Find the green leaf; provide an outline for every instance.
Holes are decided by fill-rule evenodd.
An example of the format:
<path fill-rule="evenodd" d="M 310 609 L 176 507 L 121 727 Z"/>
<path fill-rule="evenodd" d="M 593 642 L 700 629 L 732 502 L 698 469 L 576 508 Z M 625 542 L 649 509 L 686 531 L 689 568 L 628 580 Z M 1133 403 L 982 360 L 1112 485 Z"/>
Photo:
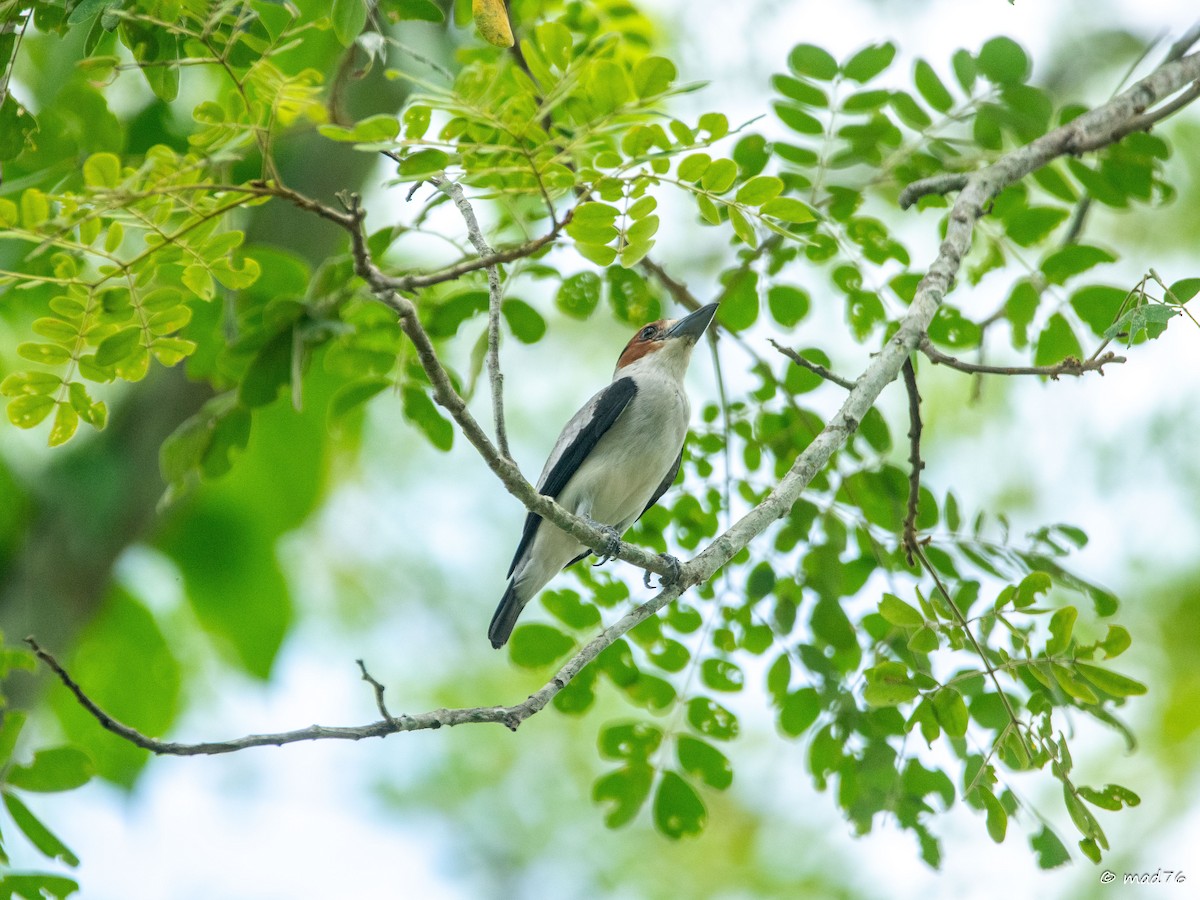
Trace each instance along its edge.
<path fill-rule="evenodd" d="M 760 175 L 745 182 L 738 190 L 735 196 L 737 202 L 753 206 L 758 206 L 777 197 L 784 190 L 784 184 L 782 180 L 773 176 Z"/>
<path fill-rule="evenodd" d="M 732 186 L 737 177 L 738 171 L 737 164 L 731 159 L 720 158 L 713 161 L 705 170 L 700 183 L 705 190 L 715 194 L 722 194 Z"/>
<path fill-rule="evenodd" d="M 1096 335 L 1104 335 L 1117 320 L 1119 313 L 1129 294 L 1125 289 L 1103 285 L 1089 285 L 1076 291 L 1071 295 L 1070 302 L 1071 307 Z"/>
<path fill-rule="evenodd" d="M 596 273 L 589 271 L 582 271 L 563 280 L 557 293 L 555 302 L 558 309 L 572 318 L 586 319 L 593 313 L 600 300 L 602 281 Z"/>
<path fill-rule="evenodd" d="M 887 661 L 865 670 L 867 684 L 863 694 L 864 699 L 870 706 L 894 706 L 914 700 L 919 694 L 919 688 L 913 683 L 906 667 L 900 663 Z"/>
<path fill-rule="evenodd" d="M 425 21 L 438 24 L 446 20 L 442 10 L 431 0 L 388 0 L 386 4 L 381 4 L 387 11 L 389 18 L 396 20 Z"/>
<path fill-rule="evenodd" d="M 83 751 L 75 747 L 61 746 L 40 751 L 36 753 L 32 762 L 28 766 L 19 765 L 11 767 L 7 773 L 7 782 L 15 787 L 34 792 L 56 792 L 72 790 L 88 782 L 94 773 L 94 766 L 90 757 Z"/>
<path fill-rule="evenodd" d="M 402 405 L 404 416 L 418 426 L 436 448 L 445 452 L 453 447 L 454 429 L 450 422 L 440 414 L 425 390 L 414 385 L 407 385 L 402 390 Z"/>
<path fill-rule="evenodd" d="M 811 221 L 815 218 L 808 206 L 798 199 L 790 197 L 779 197 L 763 204 L 760 211 L 764 215 L 771 216 L 786 222 L 799 224 Z"/>
<path fill-rule="evenodd" d="M 694 153 L 681 160 L 677 167 L 676 174 L 679 180 L 690 183 L 694 183 L 700 180 L 712 162 L 711 157 L 705 153 Z"/>
<path fill-rule="evenodd" d="M 1069 648 L 1074 625 L 1077 617 L 1077 610 L 1073 607 L 1069 606 L 1058 610 L 1052 615 L 1049 626 L 1050 638 L 1046 643 L 1045 654 L 1049 656 L 1056 656 L 1066 653 Z"/>
<path fill-rule="evenodd" d="M 618 64 L 610 60 L 599 60 L 589 68 L 591 76 L 587 84 L 587 93 L 599 113 L 612 113 L 631 98 L 632 91 L 625 70 Z"/>
<path fill-rule="evenodd" d="M 681 768 L 686 772 L 698 778 L 704 783 L 718 790 L 724 790 L 731 785 L 733 778 L 732 766 L 726 756 L 709 743 L 687 735 L 679 735 L 676 739 L 677 754 Z"/>
<path fill-rule="evenodd" d="M 943 688 L 936 693 L 933 698 L 933 708 L 937 721 L 948 736 L 955 737 L 963 737 L 966 733 L 969 722 L 969 714 L 965 703 L 960 693 L 953 688 Z"/>
<path fill-rule="evenodd" d="M 120 159 L 113 153 L 98 153 L 90 156 L 83 163 L 83 175 L 85 184 L 90 187 L 111 189 L 117 187 L 120 182 L 121 172 Z"/>
<path fill-rule="evenodd" d="M 1093 840 L 1098 838 L 1103 839 L 1103 833 L 1098 823 L 1091 812 L 1087 809 L 1068 783 L 1064 783 L 1063 788 L 1064 801 L 1073 822 L 1082 835 Z"/>
<path fill-rule="evenodd" d="M 1040 243 L 1060 224 L 1070 216 L 1069 210 L 1052 207 L 1022 207 L 1005 219 L 1006 234 L 1019 245 L 1027 247 Z"/>
<path fill-rule="evenodd" d="M 212 274 L 204 265 L 189 265 L 184 270 L 182 277 L 183 284 L 202 300 L 211 300 L 216 292 Z"/>
<path fill-rule="evenodd" d="M 577 592 L 568 590 L 543 592 L 542 602 L 549 612 L 569 627 L 578 630 L 583 630 L 592 628 L 601 622 L 601 614 L 595 605 L 583 601 Z"/>
<path fill-rule="evenodd" d="M 598 746 L 601 758 L 609 760 L 644 761 L 654 754 L 662 742 L 663 734 L 659 728 L 642 722 L 607 725 L 602 728 L 598 736 Z"/>
<path fill-rule="evenodd" d="M 6 92 L 0 105 L 0 162 L 16 159 L 27 147 L 32 146 L 32 136 L 38 127 L 35 119 L 11 94 Z M 8 220 L 9 215 L 0 216 L 0 220 Z"/>
<path fill-rule="evenodd" d="M 1131 637 L 1126 629 L 1118 625 L 1109 625 L 1105 639 L 1098 644 L 1099 648 L 1105 652 L 1105 659 L 1113 659 L 1128 649 L 1131 644 Z"/>
<path fill-rule="evenodd" d="M 367 20 L 367 3 L 363 0 L 333 0 L 331 15 L 334 33 L 341 44 L 347 47 L 354 42 L 358 35 L 362 32 Z"/>
<path fill-rule="evenodd" d="M 595 782 L 593 789 L 593 800 L 597 803 L 602 804 L 608 801 L 609 807 L 604 816 L 605 825 L 609 828 L 618 828 L 632 821 L 648 798 L 655 771 L 648 764 L 640 763 L 623 767 L 603 776 Z"/>
<path fill-rule="evenodd" d="M 797 106 L 783 103 L 775 103 L 774 108 L 777 116 L 790 129 L 804 135 L 819 135 L 824 133 L 824 125 L 815 117 Z"/>
<path fill-rule="evenodd" d="M 24 711 L 8 709 L 0 720 L 0 767 L 6 766 L 11 757 L 17 741 L 27 719 L 27 715 Z"/>
<path fill-rule="evenodd" d="M 1034 360 L 1037 366 L 1055 365 L 1069 358 L 1080 360 L 1084 357 L 1080 343 L 1063 314 L 1054 314 L 1038 337 Z"/>
<path fill-rule="evenodd" d="M 37 394 L 25 394 L 13 398 L 9 403 L 6 411 L 10 422 L 17 427 L 25 429 L 33 428 L 42 422 L 55 407 L 56 403 L 53 397 Z"/>
<path fill-rule="evenodd" d="M 1013 604 L 1018 608 L 1023 608 L 1031 605 L 1037 600 L 1037 596 L 1051 589 L 1052 579 L 1048 573 L 1040 571 L 1035 571 L 1026 576 L 1020 583 L 1017 589 L 1017 593 Z"/>
<path fill-rule="evenodd" d="M 511 660 L 514 664 L 524 668 L 541 668 L 551 664 L 571 651 L 575 645 L 575 641 L 552 626 L 537 623 L 520 626 L 514 631 L 509 643 Z"/>
<path fill-rule="evenodd" d="M 707 815 L 705 807 L 695 789 L 679 775 L 672 771 L 666 771 L 663 775 L 656 792 L 654 804 L 654 821 L 658 830 L 673 839 L 699 834 L 705 827 Z"/>
<path fill-rule="evenodd" d="M 68 403 L 59 403 L 55 415 L 53 424 L 48 439 L 49 447 L 59 446 L 68 441 L 75 433 L 78 427 L 79 417 L 75 409 Z"/>
<path fill-rule="evenodd" d="M 719 225 L 721 221 L 721 215 L 719 210 L 713 201 L 707 195 L 701 194 L 695 197 L 698 209 L 703 219 L 711 225 Z"/>
<path fill-rule="evenodd" d="M 780 94 L 805 106 L 820 108 L 827 108 L 830 102 L 824 91 L 808 82 L 784 75 L 776 75 L 772 77 L 771 83 Z"/>
<path fill-rule="evenodd" d="M 70 352 L 65 348 L 57 344 L 25 342 L 17 346 L 17 354 L 27 360 L 45 365 L 60 365 L 68 362 L 71 358 Z"/>
<path fill-rule="evenodd" d="M 1126 806 L 1133 807 L 1138 806 L 1141 801 L 1137 794 L 1125 787 L 1109 783 L 1099 790 L 1084 786 L 1077 787 L 1077 791 L 1081 798 L 1094 805 L 1110 811 L 1118 811 Z"/>
<path fill-rule="evenodd" d="M 1089 685 L 1077 677 L 1075 672 L 1065 666 L 1054 663 L 1050 668 L 1055 680 L 1060 688 L 1070 697 L 1086 705 L 1097 705 L 1099 699 Z"/>
<path fill-rule="evenodd" d="M 238 390 L 238 398 L 242 405 L 250 409 L 265 406 L 275 401 L 281 391 L 292 383 L 294 340 L 292 328 L 286 328 L 270 338 L 256 353 L 246 370 Z"/>
<path fill-rule="evenodd" d="M 980 74 L 997 84 L 1017 84 L 1023 82 L 1029 72 L 1029 60 L 1023 49 L 1014 41 L 1006 37 L 998 37 L 985 42 L 976 59 L 976 65 Z"/>
<path fill-rule="evenodd" d="M 329 412 L 330 419 L 334 420 L 342 418 L 387 388 L 393 386 L 393 381 L 389 377 L 377 376 L 351 382 L 342 386 L 335 392 L 330 401 Z"/>
<path fill-rule="evenodd" d="M 734 332 L 750 327 L 757 319 L 759 310 L 758 285 L 758 273 L 748 269 L 734 271 L 725 285 L 724 292 L 720 295 L 717 319 L 723 326 Z"/>
<path fill-rule="evenodd" d="M 799 75 L 811 77 L 819 80 L 828 81 L 834 79 L 839 71 L 836 59 L 822 48 L 811 44 L 798 44 L 789 52 L 788 63 L 792 71 Z"/>
<path fill-rule="evenodd" d="M 924 616 L 914 607 L 892 594 L 885 593 L 878 605 L 880 615 L 890 624 L 901 627 L 919 627 L 925 624 Z"/>
<path fill-rule="evenodd" d="M 1108 340 L 1124 338 L 1131 342 L 1144 331 L 1146 336 L 1151 339 L 1159 337 L 1165 329 L 1170 319 L 1180 314 L 1177 308 L 1161 304 L 1145 303 L 1130 308 L 1104 332 L 1103 337 Z"/>
<path fill-rule="evenodd" d="M 71 866 L 78 866 L 79 858 L 68 848 L 11 792 L 3 791 L 4 803 L 14 822 L 36 848 L 50 860 L 60 860 Z"/>
<path fill-rule="evenodd" d="M 788 736 L 799 737 L 816 721 L 821 709 L 819 697 L 815 689 L 808 687 L 788 693 L 780 706 L 779 717 L 779 727 Z"/>
<path fill-rule="evenodd" d="M 1147 686 L 1133 679 L 1115 672 L 1082 662 L 1076 662 L 1075 667 L 1077 673 L 1081 675 L 1098 688 L 1106 693 L 1116 697 L 1138 696 L 1147 693 Z"/>
<path fill-rule="evenodd" d="M 661 314 L 661 308 L 657 297 L 651 292 L 643 278 L 636 272 L 624 268 L 614 267 L 607 270 L 609 285 L 609 298 L 618 319 L 628 324 L 640 325 L 657 320 Z"/>
<path fill-rule="evenodd" d="M 811 305 L 809 295 L 802 289 L 787 285 L 774 285 L 768 290 L 767 301 L 769 310 L 775 321 L 786 328 L 791 328 L 800 322 L 808 313 Z"/>
<path fill-rule="evenodd" d="M 142 328 L 136 324 L 125 328 L 111 335 L 103 340 L 97 349 L 95 356 L 95 363 L 99 366 L 109 366 L 127 359 L 141 346 L 142 338 Z"/>
<path fill-rule="evenodd" d="M 501 312 L 516 338 L 524 343 L 530 344 L 535 343 L 543 337 L 546 331 L 546 322 L 539 312 L 526 302 L 515 298 L 508 298 L 502 301 Z"/>
<path fill-rule="evenodd" d="M 729 206 L 728 211 L 731 226 L 739 239 L 752 248 L 758 247 L 758 239 L 753 226 L 743 213 L 737 207 Z"/>
<path fill-rule="evenodd" d="M 744 683 L 744 675 L 739 667 L 734 663 L 727 660 L 716 658 L 711 658 L 703 661 L 701 668 L 701 679 L 705 685 L 715 691 L 728 692 L 736 692 L 742 690 Z"/>
<path fill-rule="evenodd" d="M 918 91 L 930 106 L 940 112 L 946 113 L 953 107 L 953 97 L 932 67 L 924 60 L 919 60 L 915 63 L 914 74 L 914 83 Z"/>
<path fill-rule="evenodd" d="M 640 59 L 634 67 L 632 78 L 634 90 L 637 96 L 643 99 L 660 95 L 668 90 L 677 73 L 674 63 L 664 57 L 648 56 Z"/>
<path fill-rule="evenodd" d="M 1200 278 L 1190 278 L 1177 281 L 1170 285 L 1168 290 L 1172 296 L 1164 298 L 1167 302 L 1171 302 L 1181 304 L 1186 303 L 1200 292 Z"/>
<path fill-rule="evenodd" d="M 446 152 L 433 148 L 426 148 L 406 156 L 401 162 L 399 168 L 400 175 L 405 178 L 421 178 L 444 170 L 450 158 Z M 390 140 L 390 138 L 384 138 L 381 140 Z M 393 118 L 392 123 L 397 124 Z"/>
<path fill-rule="evenodd" d="M 864 83 L 872 79 L 884 71 L 892 62 L 896 53 L 896 48 L 890 41 L 882 44 L 869 46 L 857 52 L 842 66 L 842 71 L 846 78 L 860 83 Z"/>
<path fill-rule="evenodd" d="M 907 648 L 916 653 L 933 653 L 939 646 L 938 633 L 928 626 L 923 626 L 913 632 L 907 643 Z"/>
<path fill-rule="evenodd" d="M 324 136 L 334 141 L 352 143 L 377 143 L 395 140 L 399 132 L 399 122 L 393 114 L 377 114 L 359 121 L 350 127 L 328 124 L 319 125 L 318 131 Z M 352 0 L 361 4 L 362 0 Z"/>
<path fill-rule="evenodd" d="M 696 697 L 687 702 L 687 718 L 689 723 L 699 734 L 720 740 L 728 740 L 737 736 L 739 729 L 737 717 L 731 712 L 707 697 Z"/>
<path fill-rule="evenodd" d="M 1056 284 L 1062 284 L 1071 277 L 1082 273 L 1100 264 L 1115 261 L 1116 257 L 1101 248 L 1087 245 L 1073 244 L 1054 252 L 1042 262 L 1041 269 L 1049 282 Z"/>
<path fill-rule="evenodd" d="M 709 112 L 701 115 L 698 121 L 698 127 L 702 130 L 707 131 L 712 140 L 718 140 L 728 134 L 729 128 L 728 118 L 723 113 Z"/>
<path fill-rule="evenodd" d="M 989 836 L 997 843 L 1002 843 L 1005 839 L 1008 818 L 1007 813 L 1000 802 L 991 791 L 981 791 L 986 810 L 986 825 Z"/>
<path fill-rule="evenodd" d="M 1044 869 L 1052 869 L 1069 862 L 1070 858 L 1068 851 L 1056 834 L 1048 826 L 1044 826 L 1036 836 L 1031 838 L 1030 844 L 1036 855 L 1039 868 Z"/>

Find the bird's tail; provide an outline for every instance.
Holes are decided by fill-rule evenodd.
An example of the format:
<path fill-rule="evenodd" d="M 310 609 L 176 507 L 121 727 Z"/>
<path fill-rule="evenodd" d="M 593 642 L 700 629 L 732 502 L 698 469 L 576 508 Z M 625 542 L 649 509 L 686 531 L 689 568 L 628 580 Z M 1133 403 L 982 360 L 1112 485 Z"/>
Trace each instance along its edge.
<path fill-rule="evenodd" d="M 518 618 L 525 604 L 517 595 L 515 581 L 510 581 L 508 586 L 495 612 L 488 631 L 488 636 L 494 649 L 499 649 L 507 642 Z"/>

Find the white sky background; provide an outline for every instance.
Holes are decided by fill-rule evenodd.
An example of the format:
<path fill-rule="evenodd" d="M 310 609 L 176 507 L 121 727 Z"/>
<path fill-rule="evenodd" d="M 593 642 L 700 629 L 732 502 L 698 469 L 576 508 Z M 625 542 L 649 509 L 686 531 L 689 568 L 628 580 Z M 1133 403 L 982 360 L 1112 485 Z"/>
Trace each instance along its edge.
<path fill-rule="evenodd" d="M 157 761 L 131 798 L 99 783 L 61 798 L 36 797 L 33 804 L 82 858 L 83 900 L 224 900 L 325 897 L 471 898 L 473 886 L 455 878 L 448 835 L 419 818 L 406 822 L 368 798 L 368 787 L 384 774 L 419 773 L 443 740 L 463 739 L 462 731 L 349 745 L 328 742 L 212 758 Z M 392 690 L 420 692 L 422 673 L 447 664 L 437 656 L 437 633 L 477 632 L 480 655 L 493 653 L 482 638 L 521 515 L 459 440 L 453 455 L 439 455 L 406 438 L 379 408 L 362 472 L 285 552 L 301 602 L 319 608 L 338 597 L 327 559 L 385 570 L 390 559 L 429 554 L 429 570 L 392 572 L 390 586 L 397 596 L 442 590 L 460 602 L 440 615 L 414 602 L 403 602 L 391 618 L 352 640 L 305 622 L 287 644 L 268 690 L 225 675 L 176 732 L 183 739 L 372 720 L 373 700 L 352 666 L 362 654 Z M 1156 559 L 1179 564 L 1197 547 L 1197 516 L 1171 488 L 1169 460 L 1148 458 L 1136 483 L 1102 466 L 1079 468 L 1097 443 L 1121 459 L 1119 441 L 1149 432 L 1155 414 L 1142 409 L 1145 397 L 1170 385 L 1165 414 L 1200 431 L 1193 401 L 1200 391 L 1200 333 L 1174 326 L 1164 339 L 1132 353 L 1131 363 L 1094 378 L 1022 386 L 1003 431 L 988 424 L 995 408 L 963 409 L 946 419 L 964 432 L 956 441 L 931 435 L 927 471 L 940 487 L 952 486 L 971 510 L 1009 489 L 1022 488 L 1037 498 L 1031 520 L 1082 524 L 1094 541 L 1078 559 L 1078 567 L 1130 597 L 1130 572 Z M 682 80 L 710 79 L 711 88 L 684 101 L 727 112 L 732 123 L 769 111 L 765 85 L 796 41 L 812 41 L 842 56 L 867 43 L 892 38 L 906 55 L 894 67 L 907 74 L 914 54 L 927 57 L 942 73 L 951 50 L 1006 33 L 1028 49 L 1037 67 L 1055 36 L 1082 20 L 1130 23 L 1148 36 L 1183 30 L 1200 11 L 1186 0 L 1059 2 L 944 0 L 926 5 L 808 2 L 701 4 L 647 1 L 679 43 L 669 54 L 680 63 Z M 1037 870 L 1023 834 L 1029 823 L 1013 821 L 1005 845 L 988 842 L 981 818 L 960 810 L 934 822 L 945 843 L 944 870 L 935 874 L 917 859 L 913 838 L 887 825 L 861 840 L 852 838 L 829 796 L 814 793 L 794 742 L 746 739 L 731 746 L 739 795 L 785 819 L 803 817 L 825 833 L 830 860 L 853 861 L 852 881 L 868 896 L 929 898 L 1010 896 L 1058 896 L 1085 889 L 1099 872 L 1083 861 L 1049 874 Z M 560 347 L 505 345 L 510 436 L 525 470 L 535 472 L 561 423 L 610 373 L 608 358 L 625 338 L 618 327 L 553 323 L 554 341 L 577 341 L 586 369 L 568 386 Z M 1156 808 L 1170 798 L 1144 794 L 1141 808 L 1101 818 L 1114 845 L 1129 849 L 1113 869 L 1186 868 L 1200 842 L 1200 818 L 1195 814 L 1150 846 L 1140 836 L 1154 834 Z M 699 273 L 720 269 L 729 251 L 692 227 L 667 225 L 660 232 L 661 255 L 686 269 L 693 290 L 708 297 Z M 1146 760 L 1120 758 L 1118 739 L 1102 734 L 1103 772 L 1129 772 L 1123 783 L 1152 782 Z M 1073 832 L 1041 775 L 1020 789 L 1053 819 L 1070 847 Z M 925 389 L 933 408 L 947 411 L 967 395 L 966 380 Z M 800 341 L 825 343 L 823 327 L 840 328 L 840 310 L 805 322 Z M 693 368 L 694 406 L 712 394 L 708 359 L 699 352 Z M 851 375 L 860 369 L 864 350 L 848 344 L 839 359 Z M 153 567 L 132 559 L 124 568 L 132 579 L 154 579 Z M 997 297 L 957 298 L 967 310 L 994 309 Z M 1167 279 L 1195 274 L 1193 258 L 1168 277 L 1169 261 L 1152 261 Z M 587 797 L 566 819 L 601 815 Z M 1172 787 L 1198 808 L 1200 790 L 1193 784 Z M 1155 896 L 1189 897 L 1185 890 L 1161 886 Z M 478 664 L 507 665 L 499 654 Z M 660 838 L 646 833 L 647 853 Z M 696 253 L 714 254 L 707 267 Z"/>

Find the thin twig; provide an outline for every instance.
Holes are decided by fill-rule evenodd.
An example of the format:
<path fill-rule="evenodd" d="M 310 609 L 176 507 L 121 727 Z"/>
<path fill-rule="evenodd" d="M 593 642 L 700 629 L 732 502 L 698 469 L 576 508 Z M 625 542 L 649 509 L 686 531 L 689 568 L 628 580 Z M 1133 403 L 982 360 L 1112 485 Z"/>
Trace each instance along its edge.
<path fill-rule="evenodd" d="M 902 543 L 909 565 L 915 565 L 914 553 L 919 552 L 919 539 L 916 526 L 920 495 L 920 474 L 925 465 L 921 458 L 920 449 L 923 428 L 920 411 L 921 399 L 911 358 L 904 362 L 902 372 L 909 403 L 910 427 L 908 435 L 910 442 L 909 471 L 909 492 L 906 516 L 903 524 Z"/>
<path fill-rule="evenodd" d="M 369 673 L 362 658 L 355 660 L 361 671 L 362 679 L 372 686 L 375 694 L 377 706 L 384 720 L 393 726 L 397 726 L 397 721 L 388 710 L 384 699 L 385 687 Z"/>
<path fill-rule="evenodd" d="M 498 264 L 487 266 L 487 275 L 489 290 L 488 340 L 487 365 L 491 385 L 492 407 L 498 449 L 505 458 L 511 459 L 506 433 L 503 400 L 503 377 L 499 363 L 499 327 L 502 299 Z M 481 257 L 486 257 L 494 254 L 483 235 L 471 205 L 465 196 L 460 185 L 446 177 L 430 177 L 430 182 L 448 194 L 462 215 L 467 228 L 469 240 Z"/>
<path fill-rule="evenodd" d="M 852 390 L 856 383 L 838 375 L 822 365 L 812 362 L 797 352 L 781 345 L 769 337 L 768 342 L 779 352 L 790 359 L 796 364 L 812 372 L 820 377 L 837 385 L 846 390 Z"/>
<path fill-rule="evenodd" d="M 1005 692 L 1000 684 L 996 670 L 975 637 L 964 615 L 948 591 L 941 578 L 929 561 L 919 543 L 910 548 L 912 553 L 934 582 L 938 592 L 949 607 L 983 665 L 995 687 L 1022 744 L 1032 757 L 1032 752 L 1021 729 L 1021 724 Z"/>
<path fill-rule="evenodd" d="M 114 718 L 97 705 L 72 678 L 61 664 L 31 637 L 25 641 L 75 697 L 82 707 L 105 729 L 134 745 L 159 755 L 192 756 L 223 754 L 260 746 L 275 746 L 315 740 L 359 740 L 384 737 L 395 733 L 429 730 L 466 724 L 498 723 L 514 731 L 527 719 L 539 712 L 584 668 L 616 640 L 679 597 L 683 589 L 677 584 L 665 589 L 649 601 L 636 607 L 614 624 L 600 633 L 568 660 L 544 686 L 520 703 L 508 706 L 437 709 L 420 714 L 389 717 L 361 726 L 312 726 L 285 732 L 248 735 L 227 740 L 190 743 L 165 741 L 148 736 Z"/>
<path fill-rule="evenodd" d="M 1110 352 L 1081 361 L 1072 357 L 1052 366 L 999 366 L 967 362 L 943 353 L 935 347 L 927 337 L 922 337 L 918 348 L 935 364 L 942 365 L 964 372 L 975 374 L 992 374 L 1012 376 L 1019 375 L 1029 375 L 1044 376 L 1056 381 L 1062 375 L 1079 376 L 1092 371 L 1103 374 L 1103 365 L 1124 363 L 1126 358 Z"/>

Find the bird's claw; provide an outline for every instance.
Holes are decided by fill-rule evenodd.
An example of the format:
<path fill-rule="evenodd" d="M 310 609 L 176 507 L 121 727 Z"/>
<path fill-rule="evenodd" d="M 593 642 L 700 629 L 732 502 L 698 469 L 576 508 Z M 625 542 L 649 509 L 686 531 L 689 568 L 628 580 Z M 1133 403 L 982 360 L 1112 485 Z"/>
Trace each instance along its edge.
<path fill-rule="evenodd" d="M 659 558 L 671 570 L 669 575 L 659 575 L 659 585 L 660 589 L 679 583 L 681 579 L 681 564 L 677 558 L 669 554 L 659 554 Z M 652 589 L 651 578 L 652 572 L 647 569 L 644 573 L 643 583 L 647 589 Z"/>
<path fill-rule="evenodd" d="M 605 534 L 605 540 L 604 554 L 592 566 L 600 566 L 615 557 L 620 547 L 620 534 L 615 527 L 589 519 L 588 524 Z"/>

